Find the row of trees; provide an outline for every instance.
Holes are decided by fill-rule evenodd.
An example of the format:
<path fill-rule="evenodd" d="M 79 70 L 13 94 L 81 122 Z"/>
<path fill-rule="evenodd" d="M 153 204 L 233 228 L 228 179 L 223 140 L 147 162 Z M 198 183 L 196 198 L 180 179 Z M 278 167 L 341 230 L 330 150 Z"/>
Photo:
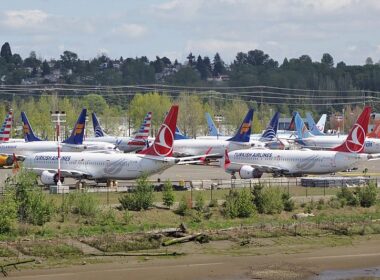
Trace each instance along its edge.
<path fill-rule="evenodd" d="M 25 98 L 15 98 L 12 103 L 0 103 L 0 116 L 4 116 L 9 108 L 13 108 L 15 119 L 14 127 L 19 129 L 13 135 L 22 136 L 20 112 L 25 110 L 34 130 L 40 137 L 52 139 L 54 134 L 53 124 L 51 120 L 50 111 L 59 109 L 66 112 L 66 131 L 69 132 L 76 120 L 81 109 L 88 108 L 88 114 L 95 111 L 102 124 L 107 133 L 117 135 L 128 135 L 138 129 L 146 113 L 150 111 L 153 113 L 152 124 L 152 134 L 154 135 L 163 121 L 165 115 L 172 104 L 178 104 L 180 108 L 178 122 L 179 128 L 186 134 L 193 137 L 207 134 L 207 125 L 205 117 L 205 112 L 223 117 L 220 125 L 222 134 L 231 135 L 240 124 L 249 108 L 254 108 L 253 133 L 260 133 L 265 127 L 274 113 L 278 110 L 284 116 L 290 116 L 291 112 L 287 106 L 271 106 L 254 102 L 247 102 L 237 98 L 230 100 L 220 100 L 183 92 L 174 98 L 168 95 L 151 92 L 152 93 L 136 94 L 130 100 L 126 107 L 119 105 L 114 105 L 101 95 L 95 94 L 89 94 L 80 98 L 76 96 L 70 97 L 58 97 L 54 95 L 44 95 Z M 345 129 L 349 128 L 361 111 L 361 107 L 353 107 L 346 105 L 345 110 Z M 332 117 L 329 125 L 334 128 L 339 125 Z M 305 107 L 299 111 L 303 115 L 309 109 Z M 88 135 L 92 135 L 91 128 L 89 123 L 87 129 Z M 319 115 L 313 112 L 315 117 Z"/>
<path fill-rule="evenodd" d="M 309 55 L 303 55 L 298 58 L 285 58 L 281 64 L 273 59 L 262 50 L 251 50 L 247 52 L 238 52 L 234 61 L 227 65 L 217 52 L 212 58 L 190 53 L 185 61 L 181 63 L 176 60 L 172 62 L 168 57 L 157 57 L 151 61 L 145 56 L 125 59 L 121 57 L 117 59 L 110 58 L 104 54 L 90 60 L 81 60 L 76 53 L 67 50 L 63 52 L 59 59 L 45 60 L 37 57 L 35 51 L 31 52 L 29 57 L 22 59 L 20 55 L 12 53 L 9 43 L 4 43 L 1 49 L 0 58 L 0 72 L 1 82 L 5 84 L 20 84 L 24 79 L 37 78 L 37 82 L 48 83 L 62 82 L 72 84 L 111 85 L 133 85 L 138 84 L 161 83 L 175 85 L 189 85 L 194 86 L 216 84 L 215 78 L 223 75 L 227 77 L 221 84 L 228 86 L 241 86 L 264 85 L 291 88 L 298 88 L 316 90 L 331 90 L 346 91 L 354 89 L 379 91 L 380 85 L 380 63 L 374 63 L 372 58 L 367 58 L 364 65 L 351 66 L 346 64 L 342 61 L 336 64 L 332 56 L 326 52 L 319 61 L 313 61 Z M 57 77 L 53 78 L 47 75 L 56 72 Z"/>

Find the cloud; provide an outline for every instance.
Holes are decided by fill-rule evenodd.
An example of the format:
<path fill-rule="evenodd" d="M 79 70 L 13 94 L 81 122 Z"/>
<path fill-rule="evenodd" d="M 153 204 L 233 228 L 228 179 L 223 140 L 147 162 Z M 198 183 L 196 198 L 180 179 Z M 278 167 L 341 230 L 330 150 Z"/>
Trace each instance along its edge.
<path fill-rule="evenodd" d="M 38 26 L 42 24 L 48 19 L 49 15 L 46 13 L 40 10 L 9 10 L 11 11 L 6 11 L 4 12 L 5 18 L 4 16 L 3 23 L 8 27 L 17 29 L 24 28 L 28 28 Z"/>
<path fill-rule="evenodd" d="M 119 26 L 113 29 L 112 28 L 112 33 L 119 35 L 127 36 L 131 38 L 136 38 L 141 37 L 147 32 L 147 28 L 145 26 L 137 24 L 123 24 Z"/>

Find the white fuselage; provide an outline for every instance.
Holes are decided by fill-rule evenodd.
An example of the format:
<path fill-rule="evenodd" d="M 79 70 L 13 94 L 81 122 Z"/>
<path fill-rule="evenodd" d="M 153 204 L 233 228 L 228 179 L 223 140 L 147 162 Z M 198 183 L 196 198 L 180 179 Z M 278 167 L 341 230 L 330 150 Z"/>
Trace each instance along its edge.
<path fill-rule="evenodd" d="M 231 163 L 227 170 L 229 172 L 238 172 L 243 165 L 261 166 L 265 169 L 287 170 L 286 174 L 326 174 L 345 170 L 354 167 L 359 162 L 368 160 L 368 154 L 360 154 L 329 151 L 312 151 L 290 150 L 269 150 L 265 151 L 261 150 L 241 150 L 229 152 L 229 156 Z"/>
<path fill-rule="evenodd" d="M 340 145 L 346 140 L 347 136 L 348 135 L 330 135 L 332 136 L 326 135 L 328 136 L 315 136 L 307 138 L 303 138 L 300 142 L 300 143 L 308 148 L 319 148 L 328 149 L 336 147 Z M 363 153 L 371 154 L 376 153 L 380 153 L 380 139 L 372 138 L 366 138 L 365 140 Z"/>
<path fill-rule="evenodd" d="M 223 155 L 226 149 L 230 151 L 242 149 L 246 149 L 251 147 L 251 144 L 248 142 L 238 142 L 221 140 L 211 139 L 184 139 L 180 140 L 175 140 L 173 147 L 173 154 L 177 156 L 193 156 L 206 154 L 206 153 L 211 147 L 211 151 L 208 153 L 214 154 L 218 154 Z"/>
<path fill-rule="evenodd" d="M 145 141 L 143 140 L 137 140 L 130 137 L 122 137 L 110 136 L 106 135 L 108 136 L 96 137 L 86 138 L 86 141 L 99 142 L 104 142 L 109 143 L 114 145 L 120 150 L 124 152 L 132 152 L 134 151 L 143 149 L 146 145 Z"/>
<path fill-rule="evenodd" d="M 4 143 L 0 143 L 0 154 L 5 154 L 10 155 L 14 154 L 18 156 L 26 156 L 37 153 L 42 152 L 56 152 L 58 148 L 57 142 L 53 141 L 38 141 L 34 142 L 26 142 Z M 103 150 L 110 150 L 114 149 L 114 145 L 106 143 L 95 143 L 89 142 L 86 144 L 77 145 L 71 144 L 61 143 L 61 151 L 66 152 L 81 152 L 86 150 L 90 151 Z"/>
<path fill-rule="evenodd" d="M 61 153 L 61 170 L 66 174 L 73 171 L 73 174 L 84 174 L 84 176 L 70 176 L 73 177 L 83 177 L 89 179 L 115 179 L 124 180 L 135 179 L 144 174 L 151 174 L 159 172 L 168 168 L 176 164 L 177 159 L 170 157 L 158 160 L 153 156 L 149 156 L 137 154 L 129 154 L 113 153 L 109 154 L 103 153 L 92 153 L 84 152 L 82 153 Z M 24 162 L 24 167 L 40 175 L 41 175 L 44 170 L 55 170 L 57 167 L 57 155 L 54 153 L 37 153 L 26 158 Z"/>

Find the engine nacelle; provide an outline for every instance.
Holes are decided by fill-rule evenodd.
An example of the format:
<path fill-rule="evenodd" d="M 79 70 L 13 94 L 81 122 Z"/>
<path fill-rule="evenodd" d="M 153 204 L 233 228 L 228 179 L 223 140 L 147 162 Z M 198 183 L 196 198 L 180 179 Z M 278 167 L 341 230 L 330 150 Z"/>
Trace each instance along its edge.
<path fill-rule="evenodd" d="M 58 173 L 52 173 L 48 171 L 43 171 L 40 177 L 41 181 L 44 185 L 53 185 L 57 184 L 58 180 Z M 62 184 L 64 182 L 64 178 L 61 176 L 60 180 Z"/>
<path fill-rule="evenodd" d="M 261 178 L 261 177 L 263 174 L 264 173 L 250 166 L 246 165 L 245 165 L 241 167 L 239 171 L 239 176 L 240 174 L 241 179 Z"/>

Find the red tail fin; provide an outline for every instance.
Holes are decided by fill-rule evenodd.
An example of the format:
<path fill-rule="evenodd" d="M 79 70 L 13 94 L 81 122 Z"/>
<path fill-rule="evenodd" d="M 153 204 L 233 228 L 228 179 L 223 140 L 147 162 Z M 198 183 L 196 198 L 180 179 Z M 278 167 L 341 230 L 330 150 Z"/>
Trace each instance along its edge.
<path fill-rule="evenodd" d="M 178 105 L 173 105 L 170 110 L 166 117 L 164 122 L 161 126 L 153 144 L 147 149 L 140 152 L 140 154 L 168 157 L 172 156 L 175 131 L 177 122 L 178 112 Z"/>
<path fill-rule="evenodd" d="M 341 145 L 336 147 L 332 149 L 333 151 L 346 152 L 357 153 L 361 153 L 364 148 L 365 140 L 368 129 L 369 120 L 371 112 L 371 107 L 365 107 L 353 127 L 350 131 L 345 141 Z"/>

